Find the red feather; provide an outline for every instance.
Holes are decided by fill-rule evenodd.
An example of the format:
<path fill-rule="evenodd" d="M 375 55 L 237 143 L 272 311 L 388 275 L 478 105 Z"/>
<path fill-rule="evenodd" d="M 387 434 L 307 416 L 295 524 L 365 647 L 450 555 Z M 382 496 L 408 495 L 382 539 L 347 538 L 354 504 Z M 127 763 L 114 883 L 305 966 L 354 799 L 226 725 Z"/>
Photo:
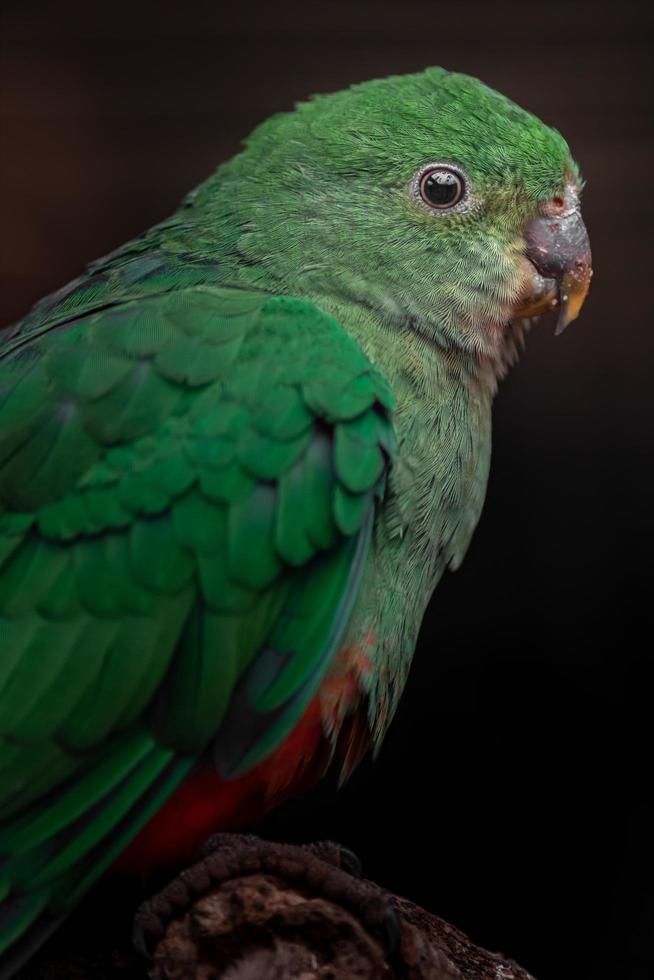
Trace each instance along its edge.
<path fill-rule="evenodd" d="M 299 722 L 283 743 L 263 762 L 242 777 L 224 781 L 208 763 L 194 771 L 141 830 L 114 865 L 113 870 L 118 873 L 147 878 L 153 870 L 189 862 L 207 837 L 218 831 L 238 830 L 257 821 L 270 809 L 289 796 L 309 787 L 319 779 L 329 760 L 321 718 L 320 705 L 317 696 L 310 704 Z"/>

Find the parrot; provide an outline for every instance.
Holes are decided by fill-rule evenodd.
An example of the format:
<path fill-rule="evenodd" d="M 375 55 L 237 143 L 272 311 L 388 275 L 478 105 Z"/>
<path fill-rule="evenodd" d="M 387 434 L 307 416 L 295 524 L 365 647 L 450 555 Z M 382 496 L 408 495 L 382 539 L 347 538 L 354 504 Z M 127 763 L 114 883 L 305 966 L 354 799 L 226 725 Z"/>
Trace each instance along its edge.
<path fill-rule="evenodd" d="M 210 833 L 247 827 L 284 799 L 315 784 L 332 765 L 345 780 L 368 751 L 377 752 L 403 692 L 424 612 L 444 571 L 460 566 L 481 513 L 490 465 L 492 401 L 499 381 L 516 361 L 530 326 L 553 310 L 559 333 L 579 314 L 592 278 L 591 245 L 580 212 L 581 173 L 560 133 L 473 77 L 433 66 L 418 73 L 381 78 L 313 97 L 260 123 L 237 153 L 183 200 L 176 213 L 105 257 L 2 332 L 0 354 L 0 977 L 11 977 L 110 868 L 142 875 L 186 860 Z"/>

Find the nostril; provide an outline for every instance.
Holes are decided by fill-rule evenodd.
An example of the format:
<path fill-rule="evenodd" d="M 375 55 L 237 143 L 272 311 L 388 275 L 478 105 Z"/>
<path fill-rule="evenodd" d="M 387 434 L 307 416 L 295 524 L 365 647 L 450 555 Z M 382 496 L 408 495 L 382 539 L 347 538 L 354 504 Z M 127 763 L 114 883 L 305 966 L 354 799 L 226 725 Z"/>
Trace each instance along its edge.
<path fill-rule="evenodd" d="M 560 196 L 556 196 L 552 198 L 552 204 L 557 208 L 563 208 L 565 204 L 565 199 Z"/>

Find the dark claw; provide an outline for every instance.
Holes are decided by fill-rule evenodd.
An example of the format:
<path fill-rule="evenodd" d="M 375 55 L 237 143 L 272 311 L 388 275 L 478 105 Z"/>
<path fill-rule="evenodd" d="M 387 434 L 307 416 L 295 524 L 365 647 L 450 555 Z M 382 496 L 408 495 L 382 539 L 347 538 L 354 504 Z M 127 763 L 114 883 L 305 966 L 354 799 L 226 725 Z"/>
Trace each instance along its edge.
<path fill-rule="evenodd" d="M 354 852 L 340 844 L 329 840 L 302 845 L 304 849 L 317 857 L 324 862 L 340 869 L 355 878 L 361 878 L 363 873 L 362 863 Z"/>
<path fill-rule="evenodd" d="M 151 959 L 151 952 L 148 946 L 142 924 L 137 920 L 139 919 L 135 917 L 132 930 L 132 945 L 136 952 L 146 961 Z"/>
<path fill-rule="evenodd" d="M 339 853 L 340 867 L 346 872 L 356 878 L 361 878 L 363 874 L 363 866 L 361 861 L 355 853 L 349 849 L 339 845 Z"/>
<path fill-rule="evenodd" d="M 402 931 L 400 918 L 393 906 L 389 903 L 380 922 L 379 928 L 384 948 L 387 958 L 391 959 L 396 956 L 399 950 Z"/>

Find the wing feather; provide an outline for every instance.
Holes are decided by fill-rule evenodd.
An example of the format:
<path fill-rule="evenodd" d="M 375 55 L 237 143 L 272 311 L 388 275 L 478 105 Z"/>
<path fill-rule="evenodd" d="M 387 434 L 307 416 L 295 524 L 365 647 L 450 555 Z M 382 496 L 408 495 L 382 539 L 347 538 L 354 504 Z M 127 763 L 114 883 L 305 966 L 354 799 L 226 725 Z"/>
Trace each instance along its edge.
<path fill-rule="evenodd" d="M 226 777 L 244 772 L 266 756 L 288 733 L 315 692 L 341 637 L 358 591 L 377 502 L 394 449 L 390 412 L 393 400 L 385 381 L 336 322 L 306 300 L 214 287 L 197 286 L 133 299 L 16 333 L 0 354 L 0 739 L 4 749 L 0 769 L 0 853 L 4 855 L 6 937 L 34 931 L 45 907 L 50 918 L 124 845 L 212 742 L 217 766 Z"/>

